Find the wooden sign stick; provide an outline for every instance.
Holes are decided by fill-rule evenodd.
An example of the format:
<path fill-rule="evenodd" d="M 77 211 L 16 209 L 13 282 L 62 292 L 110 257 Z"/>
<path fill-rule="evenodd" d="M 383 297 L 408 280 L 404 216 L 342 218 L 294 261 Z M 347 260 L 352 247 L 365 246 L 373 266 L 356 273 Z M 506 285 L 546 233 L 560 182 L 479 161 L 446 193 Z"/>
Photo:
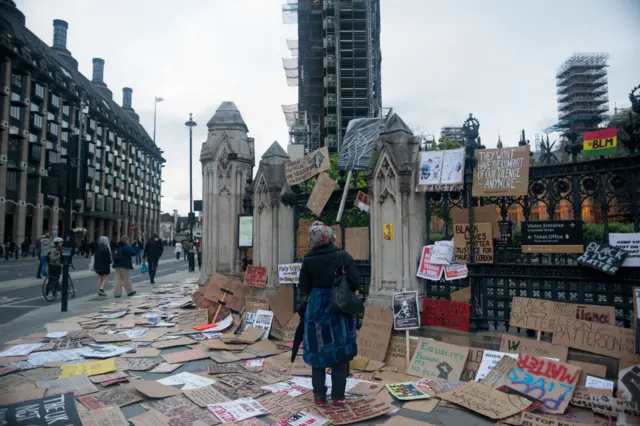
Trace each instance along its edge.
<path fill-rule="evenodd" d="M 537 341 L 540 341 L 541 337 L 541 332 L 539 329 L 537 332 Z"/>
<path fill-rule="evenodd" d="M 219 305 L 212 320 L 212 324 L 215 324 L 216 322 L 222 306 L 226 305 L 226 304 L 225 300 L 227 295 L 233 296 L 233 292 L 223 288 L 219 289 L 224 293 L 221 300 L 218 301 Z"/>
<path fill-rule="evenodd" d="M 253 298 L 253 294 L 254 288 L 255 287 L 251 286 L 249 295 L 245 297 L 245 307 L 242 314 L 241 320 L 243 322 L 247 312 L 247 306 L 249 302 L 249 300 Z"/>
<path fill-rule="evenodd" d="M 410 334 L 409 329 L 405 329 L 405 335 L 406 355 L 406 363 L 408 367 L 410 364 Z M 406 291 L 406 287 L 404 286 L 403 285 L 402 292 Z"/>
<path fill-rule="evenodd" d="M 349 188 L 352 177 L 352 172 L 353 171 L 349 170 L 347 176 L 344 189 L 336 219 L 336 223 L 340 223 L 345 206 Z"/>

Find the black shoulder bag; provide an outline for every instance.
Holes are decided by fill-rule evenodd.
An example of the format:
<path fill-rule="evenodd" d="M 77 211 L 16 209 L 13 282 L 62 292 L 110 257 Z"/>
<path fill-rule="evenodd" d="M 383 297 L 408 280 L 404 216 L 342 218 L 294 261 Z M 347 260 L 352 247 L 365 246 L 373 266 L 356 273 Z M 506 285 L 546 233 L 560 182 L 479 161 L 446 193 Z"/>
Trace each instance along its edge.
<path fill-rule="evenodd" d="M 358 296 L 351 290 L 348 282 L 344 265 L 344 256 L 341 250 L 339 256 L 341 257 L 341 261 L 335 273 L 335 277 L 333 283 L 332 291 L 328 307 L 328 312 L 331 313 L 351 314 L 352 315 L 364 312 L 364 305 Z"/>

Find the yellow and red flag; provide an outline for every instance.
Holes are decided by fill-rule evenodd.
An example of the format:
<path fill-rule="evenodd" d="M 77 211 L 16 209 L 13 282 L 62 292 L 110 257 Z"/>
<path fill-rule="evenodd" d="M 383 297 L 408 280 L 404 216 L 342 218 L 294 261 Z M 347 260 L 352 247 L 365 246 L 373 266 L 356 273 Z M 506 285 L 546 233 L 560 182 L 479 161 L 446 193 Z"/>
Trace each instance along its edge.
<path fill-rule="evenodd" d="M 617 148 L 617 128 L 608 128 L 599 131 L 585 132 L 583 140 L 583 150 L 584 156 L 589 157 L 594 156 L 615 155 Z"/>

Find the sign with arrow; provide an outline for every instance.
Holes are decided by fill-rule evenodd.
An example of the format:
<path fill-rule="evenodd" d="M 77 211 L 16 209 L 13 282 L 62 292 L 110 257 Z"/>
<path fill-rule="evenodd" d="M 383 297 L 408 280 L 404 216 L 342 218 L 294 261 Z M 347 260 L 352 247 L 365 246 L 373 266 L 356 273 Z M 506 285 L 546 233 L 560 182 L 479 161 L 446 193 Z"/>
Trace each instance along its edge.
<path fill-rule="evenodd" d="M 534 221 L 522 223 L 522 252 L 525 254 L 550 253 L 583 253 L 584 249 L 581 220 L 557 220 L 555 221 Z"/>

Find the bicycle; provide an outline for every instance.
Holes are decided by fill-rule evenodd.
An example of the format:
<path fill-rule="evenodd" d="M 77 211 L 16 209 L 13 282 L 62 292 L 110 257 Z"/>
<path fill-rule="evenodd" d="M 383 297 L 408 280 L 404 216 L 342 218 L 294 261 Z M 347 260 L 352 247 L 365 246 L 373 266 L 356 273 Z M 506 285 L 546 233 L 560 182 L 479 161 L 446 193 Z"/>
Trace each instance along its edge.
<path fill-rule="evenodd" d="M 44 299 L 49 302 L 57 300 L 57 296 L 61 289 L 61 276 L 58 277 L 54 283 L 49 283 L 49 277 L 47 276 L 44 280 L 42 286 L 42 291 Z M 75 298 L 75 290 L 71 276 L 69 274 L 68 287 L 68 294 L 71 298 Z M 75 269 L 72 263 L 70 266 L 71 269 L 76 270 Z"/>

